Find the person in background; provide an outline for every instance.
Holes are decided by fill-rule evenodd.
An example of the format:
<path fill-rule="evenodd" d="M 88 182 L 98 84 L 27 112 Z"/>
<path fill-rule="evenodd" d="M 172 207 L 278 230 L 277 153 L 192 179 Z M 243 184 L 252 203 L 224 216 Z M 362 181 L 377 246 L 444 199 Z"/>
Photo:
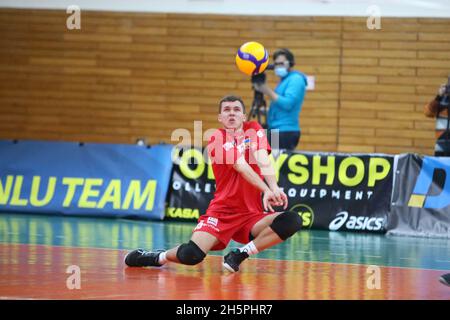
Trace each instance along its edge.
<path fill-rule="evenodd" d="M 450 157 L 450 115 L 449 111 L 450 105 L 449 99 L 450 91 L 450 76 L 447 85 L 441 85 L 439 90 L 437 96 L 424 107 L 424 114 L 428 117 L 436 117 L 436 136 L 437 140 L 435 146 L 435 156 L 441 156 Z"/>
<path fill-rule="evenodd" d="M 294 56 L 290 50 L 286 49 L 280 49 L 275 51 L 273 56 L 274 62 L 274 72 L 281 79 L 274 91 L 265 83 L 259 84 L 255 84 L 254 89 L 269 97 L 271 101 L 267 118 L 268 132 L 269 139 L 274 137 L 278 132 L 279 136 L 279 144 L 278 149 L 294 150 L 297 146 L 300 140 L 301 132 L 299 122 L 299 117 L 304 99 L 307 83 L 307 77 L 302 73 L 292 69 L 295 64 Z M 270 141 L 271 145 L 275 139 L 271 139 Z M 277 148 L 276 144 L 271 147 Z"/>

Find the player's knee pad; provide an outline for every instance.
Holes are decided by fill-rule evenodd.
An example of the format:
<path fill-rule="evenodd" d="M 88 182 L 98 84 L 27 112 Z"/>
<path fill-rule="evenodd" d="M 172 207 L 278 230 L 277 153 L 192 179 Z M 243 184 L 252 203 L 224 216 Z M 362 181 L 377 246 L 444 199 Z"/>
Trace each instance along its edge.
<path fill-rule="evenodd" d="M 297 232 L 302 228 L 302 220 L 301 216 L 297 213 L 292 211 L 287 211 L 282 213 L 275 218 L 270 226 L 275 233 L 283 240 L 286 240 Z"/>
<path fill-rule="evenodd" d="M 176 256 L 180 263 L 187 265 L 195 265 L 201 262 L 202 262 L 206 255 L 197 245 L 195 242 L 191 241 L 188 242 L 190 243 L 186 243 L 179 246 Z"/>

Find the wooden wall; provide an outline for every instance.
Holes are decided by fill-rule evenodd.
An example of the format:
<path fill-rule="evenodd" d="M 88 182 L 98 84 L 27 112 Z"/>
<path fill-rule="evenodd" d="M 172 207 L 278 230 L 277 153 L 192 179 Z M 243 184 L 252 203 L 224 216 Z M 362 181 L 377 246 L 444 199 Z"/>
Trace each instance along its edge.
<path fill-rule="evenodd" d="M 177 128 L 194 129 L 193 120 L 203 120 L 203 130 L 217 127 L 217 103 L 224 94 L 233 93 L 243 96 L 249 108 L 253 97 L 249 79 L 237 70 L 234 63 L 235 52 L 242 43 L 253 40 L 263 43 L 271 52 L 280 47 L 290 47 L 296 56 L 297 69 L 316 77 L 316 90 L 308 91 L 300 118 L 303 132 L 299 148 L 303 150 L 394 153 L 407 152 L 432 153 L 434 144 L 433 119 L 425 118 L 422 112 L 423 105 L 434 97 L 439 85 L 445 82 L 450 69 L 450 20 L 434 19 L 382 19 L 382 30 L 367 30 L 365 18 L 314 17 L 242 17 L 208 15 L 81 12 L 81 30 L 67 30 L 66 25 L 67 14 L 63 11 L 0 9 L 0 139 L 35 139 L 98 142 L 133 143 L 139 137 L 146 137 L 150 143 L 171 142 L 171 132 Z M 271 73 L 268 82 L 274 87 L 276 79 Z"/>

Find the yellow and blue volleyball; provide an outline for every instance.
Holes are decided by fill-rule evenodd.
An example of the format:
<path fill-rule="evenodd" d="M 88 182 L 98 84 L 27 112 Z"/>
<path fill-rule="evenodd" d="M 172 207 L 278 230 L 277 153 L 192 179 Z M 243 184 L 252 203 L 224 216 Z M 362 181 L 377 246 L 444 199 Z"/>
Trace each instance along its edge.
<path fill-rule="evenodd" d="M 261 43 L 255 42 L 247 42 L 239 48 L 235 58 L 238 69 L 242 72 L 248 75 L 256 75 L 263 72 L 266 68 L 269 62 L 269 56 L 267 51 Z"/>

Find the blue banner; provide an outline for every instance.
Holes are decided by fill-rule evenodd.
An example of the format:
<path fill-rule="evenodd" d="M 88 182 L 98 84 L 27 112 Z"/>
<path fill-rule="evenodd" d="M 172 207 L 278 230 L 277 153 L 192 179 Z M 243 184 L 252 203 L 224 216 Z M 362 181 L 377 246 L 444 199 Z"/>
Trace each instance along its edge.
<path fill-rule="evenodd" d="M 21 141 L 17 142 L 7 141 L 0 141 L 0 211 L 17 212 L 37 212 L 55 214 L 106 216 L 117 217 L 134 217 L 163 220 L 165 203 L 172 168 L 171 155 L 173 145 L 157 145 L 149 147 L 134 145 L 102 144 L 84 144 L 65 142 Z"/>
<path fill-rule="evenodd" d="M 392 203 L 389 215 L 388 235 L 400 235 L 430 237 L 440 237 L 450 239 L 450 157 L 435 157 L 423 156 L 416 154 L 405 154 L 397 156 L 396 173 L 392 197 Z"/>

